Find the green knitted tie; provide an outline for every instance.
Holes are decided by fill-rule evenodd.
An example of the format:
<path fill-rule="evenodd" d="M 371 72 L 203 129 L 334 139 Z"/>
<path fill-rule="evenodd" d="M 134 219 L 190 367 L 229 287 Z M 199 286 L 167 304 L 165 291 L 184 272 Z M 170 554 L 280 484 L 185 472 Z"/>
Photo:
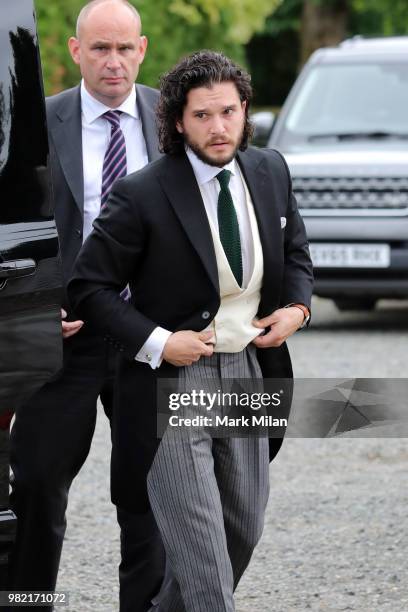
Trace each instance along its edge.
<path fill-rule="evenodd" d="M 229 187 L 231 172 L 227 170 L 222 170 L 216 177 L 218 180 L 221 188 L 218 199 L 218 218 L 220 239 L 230 266 L 239 286 L 242 286 L 242 275 L 243 277 L 241 246 L 238 220 Z"/>

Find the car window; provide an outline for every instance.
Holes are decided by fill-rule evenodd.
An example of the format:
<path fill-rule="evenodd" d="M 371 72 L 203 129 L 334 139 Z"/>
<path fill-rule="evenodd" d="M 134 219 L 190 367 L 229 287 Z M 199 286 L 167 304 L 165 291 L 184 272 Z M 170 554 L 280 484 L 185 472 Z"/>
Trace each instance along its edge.
<path fill-rule="evenodd" d="M 288 113 L 285 128 L 292 141 L 296 135 L 301 139 L 316 136 L 361 133 L 407 133 L 408 83 L 408 64 L 396 63 L 361 63 L 359 64 L 330 64 L 313 67 L 307 75 Z"/>

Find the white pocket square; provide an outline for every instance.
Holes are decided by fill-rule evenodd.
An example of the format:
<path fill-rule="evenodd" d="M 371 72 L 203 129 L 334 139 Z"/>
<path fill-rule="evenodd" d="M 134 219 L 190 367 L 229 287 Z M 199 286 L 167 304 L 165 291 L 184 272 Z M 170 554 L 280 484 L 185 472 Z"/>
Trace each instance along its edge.
<path fill-rule="evenodd" d="M 280 218 L 281 224 L 281 229 L 284 229 L 286 226 L 286 217 L 282 217 Z"/>

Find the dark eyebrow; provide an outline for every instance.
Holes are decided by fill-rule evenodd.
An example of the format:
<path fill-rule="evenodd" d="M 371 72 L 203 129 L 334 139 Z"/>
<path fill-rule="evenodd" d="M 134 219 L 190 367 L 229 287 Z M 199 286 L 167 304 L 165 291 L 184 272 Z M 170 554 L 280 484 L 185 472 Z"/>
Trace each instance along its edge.
<path fill-rule="evenodd" d="M 91 43 L 91 47 L 93 48 L 101 46 L 111 46 L 111 42 L 108 41 L 98 40 Z M 134 48 L 136 44 L 132 41 L 124 41 L 117 44 L 119 45 L 117 46 L 121 47 L 125 46 Z"/>
<path fill-rule="evenodd" d="M 235 103 L 231 103 L 233 104 L 225 105 L 223 108 L 223 110 L 230 109 L 235 109 L 237 108 L 237 104 Z M 204 108 L 202 109 L 193 109 L 192 113 L 204 113 L 209 112 L 208 109 Z"/>

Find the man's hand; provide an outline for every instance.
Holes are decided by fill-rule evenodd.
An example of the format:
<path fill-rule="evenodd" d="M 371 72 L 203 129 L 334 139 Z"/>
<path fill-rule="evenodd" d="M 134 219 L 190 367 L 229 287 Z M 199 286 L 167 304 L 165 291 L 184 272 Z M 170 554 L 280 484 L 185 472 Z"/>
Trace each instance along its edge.
<path fill-rule="evenodd" d="M 297 307 L 291 307 L 287 308 L 280 308 L 267 317 L 253 322 L 254 327 L 264 329 L 270 326 L 271 328 L 267 334 L 256 337 L 253 342 L 257 348 L 279 347 L 285 342 L 287 338 L 297 331 L 304 321 L 304 313 Z"/>
<path fill-rule="evenodd" d="M 68 338 L 74 335 L 81 329 L 84 324 L 84 322 L 80 320 L 75 321 L 71 322 L 67 322 L 63 321 L 67 316 L 67 312 L 63 309 L 61 309 L 62 329 L 62 335 L 64 339 Z"/>
<path fill-rule="evenodd" d="M 213 345 L 207 343 L 213 338 L 213 332 L 209 331 L 203 332 L 196 332 L 189 330 L 172 333 L 166 343 L 163 352 L 163 359 L 173 365 L 178 367 L 191 365 L 193 362 L 197 362 L 203 356 L 211 356 L 213 353 Z"/>

